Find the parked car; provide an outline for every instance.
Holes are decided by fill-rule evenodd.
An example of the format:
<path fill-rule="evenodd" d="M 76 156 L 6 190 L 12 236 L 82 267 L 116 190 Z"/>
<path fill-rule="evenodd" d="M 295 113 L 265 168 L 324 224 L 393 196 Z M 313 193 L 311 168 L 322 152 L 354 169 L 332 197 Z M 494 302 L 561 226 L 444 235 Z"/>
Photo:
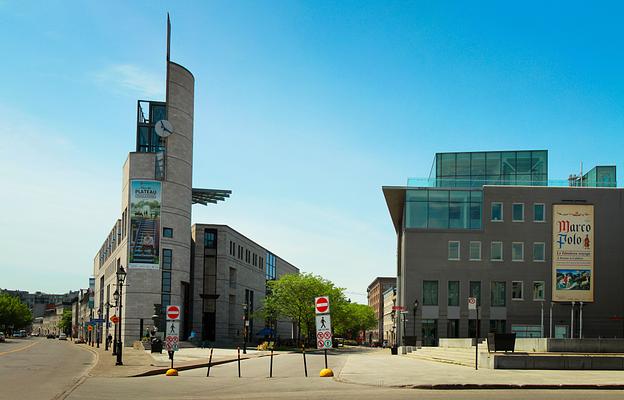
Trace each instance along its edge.
<path fill-rule="evenodd" d="M 59 340 L 67 340 L 67 335 L 64 333 L 60 333 L 59 338 Z"/>
<path fill-rule="evenodd" d="M 50 333 L 48 334 L 47 334 L 46 338 L 51 339 L 55 339 L 56 336 L 54 335 L 56 334 Z"/>
<path fill-rule="evenodd" d="M 38 337 L 39 335 L 40 334 L 36 332 L 32 332 L 31 335 L 33 337 Z"/>
<path fill-rule="evenodd" d="M 5 342 L 6 340 L 5 334 L 2 332 L 0 332 L 0 342 Z"/>

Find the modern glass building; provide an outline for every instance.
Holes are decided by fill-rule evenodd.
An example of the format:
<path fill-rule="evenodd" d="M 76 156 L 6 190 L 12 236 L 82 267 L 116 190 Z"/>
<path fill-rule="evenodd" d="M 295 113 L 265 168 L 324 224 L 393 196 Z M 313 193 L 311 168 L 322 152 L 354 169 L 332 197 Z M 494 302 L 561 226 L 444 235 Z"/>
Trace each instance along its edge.
<path fill-rule="evenodd" d="M 397 304 L 407 307 L 410 316 L 418 300 L 416 323 L 407 324 L 398 343 L 418 341 L 426 345 L 435 345 L 439 338 L 473 337 L 478 329 L 481 337 L 490 332 L 515 332 L 519 336 L 573 337 L 624 336 L 624 331 L 610 320 L 609 316 L 624 315 L 624 298 L 616 288 L 624 284 L 624 277 L 618 272 L 624 264 L 624 255 L 620 254 L 624 229 L 617 221 L 624 220 L 624 204 L 619 200 L 624 193 L 617 185 L 615 166 L 598 166 L 583 175 L 557 181 L 549 179 L 547 150 L 524 150 L 518 151 L 458 152 L 436 154 L 429 177 L 422 179 L 409 178 L 406 186 L 382 188 L 397 235 Z M 557 258 L 563 240 L 556 230 L 566 226 L 567 221 L 587 217 L 593 233 L 573 238 L 582 249 L 577 253 L 590 258 L 585 267 L 561 267 Z M 481 310 L 481 319 L 477 325 L 474 311 L 467 310 L 467 297 L 476 297 Z M 583 327 L 577 322 L 583 312 Z M 570 320 L 572 314 L 577 321 L 576 325 Z"/>

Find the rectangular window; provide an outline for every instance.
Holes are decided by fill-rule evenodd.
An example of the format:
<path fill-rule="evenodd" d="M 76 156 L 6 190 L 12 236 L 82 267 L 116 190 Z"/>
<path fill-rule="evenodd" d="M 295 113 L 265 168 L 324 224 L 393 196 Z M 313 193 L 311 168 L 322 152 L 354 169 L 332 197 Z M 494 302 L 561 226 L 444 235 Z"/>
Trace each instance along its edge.
<path fill-rule="evenodd" d="M 427 306 L 432 305 L 438 305 L 438 281 L 423 281 L 423 305 Z"/>
<path fill-rule="evenodd" d="M 269 252 L 267 252 L 265 276 L 266 281 L 267 280 L 275 280 L 276 278 L 276 259 L 275 255 Z M 262 268 L 262 264 L 261 262 L 261 266 Z"/>
<path fill-rule="evenodd" d="M 235 256 L 235 243 L 232 241 L 230 241 L 230 255 Z"/>
<path fill-rule="evenodd" d="M 512 281 L 512 300 L 523 300 L 523 281 Z"/>
<path fill-rule="evenodd" d="M 213 229 L 205 229 L 204 232 L 204 247 L 207 249 L 216 249 L 217 241 L 217 231 Z"/>
<path fill-rule="evenodd" d="M 513 203 L 512 206 L 512 221 L 515 222 L 523 222 L 524 220 L 524 203 Z"/>
<path fill-rule="evenodd" d="M 494 241 L 496 242 L 491 242 L 491 261 L 503 261 L 503 243 L 499 241 Z"/>
<path fill-rule="evenodd" d="M 481 242 L 479 241 L 471 241 L 470 243 L 469 260 L 474 261 L 480 261 L 481 259 Z"/>
<path fill-rule="evenodd" d="M 524 261 L 524 243 L 522 242 L 513 242 L 512 245 L 512 261 L 516 261 L 516 262 L 520 261 Z"/>
<path fill-rule="evenodd" d="M 504 320 L 490 320 L 490 332 L 493 333 L 505 333 L 506 331 L 506 321 Z"/>
<path fill-rule="evenodd" d="M 491 281 L 491 307 L 502 307 L 506 306 L 506 281 Z"/>
<path fill-rule="evenodd" d="M 545 298 L 545 282 L 543 281 L 534 281 L 533 284 L 533 300 L 536 301 L 543 301 Z"/>
<path fill-rule="evenodd" d="M 168 238 L 173 238 L 173 229 L 171 228 L 164 227 L 163 230 L 163 237 Z"/>
<path fill-rule="evenodd" d="M 545 260 L 545 243 L 543 242 L 535 242 L 533 245 L 533 261 L 538 262 L 544 262 Z"/>
<path fill-rule="evenodd" d="M 534 206 L 534 222 L 545 222 L 545 204 L 541 203 L 535 203 Z"/>
<path fill-rule="evenodd" d="M 495 222 L 499 222 L 503 221 L 503 203 L 499 202 L 492 202 L 491 207 L 491 221 Z"/>
<path fill-rule="evenodd" d="M 459 306 L 460 285 L 460 281 L 448 281 L 448 306 Z"/>
<path fill-rule="evenodd" d="M 170 249 L 163 249 L 163 259 L 162 266 L 163 270 L 171 270 L 172 266 L 172 250 Z"/>
<path fill-rule="evenodd" d="M 230 267 L 229 270 L 229 284 L 230 288 L 236 288 L 237 280 L 237 272 L 235 268 Z"/>
<path fill-rule="evenodd" d="M 475 297 L 477 300 L 477 305 L 480 306 L 481 302 L 481 282 L 479 281 L 470 281 L 469 293 L 469 297 Z"/>
<path fill-rule="evenodd" d="M 449 241 L 448 244 L 448 260 L 460 260 L 460 242 L 458 241 Z"/>

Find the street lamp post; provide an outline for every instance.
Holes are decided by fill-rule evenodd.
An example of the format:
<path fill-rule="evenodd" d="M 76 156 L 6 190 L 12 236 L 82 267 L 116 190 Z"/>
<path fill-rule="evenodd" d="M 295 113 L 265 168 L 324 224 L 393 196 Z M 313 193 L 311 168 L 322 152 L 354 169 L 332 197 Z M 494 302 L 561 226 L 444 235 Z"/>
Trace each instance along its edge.
<path fill-rule="evenodd" d="M 108 339 L 109 329 L 109 310 L 111 305 L 110 304 L 108 300 L 105 305 L 106 309 L 105 324 L 106 329 L 105 330 L 105 351 L 108 351 L 109 345 Z M 110 292 L 107 293 L 110 294 Z"/>
<path fill-rule="evenodd" d="M 243 324 L 244 322 L 243 329 L 243 340 L 244 338 L 243 347 L 243 354 L 246 354 L 247 333 L 247 324 L 248 310 L 248 306 L 246 302 L 244 305 L 243 303 Z"/>
<path fill-rule="evenodd" d="M 417 344 L 416 322 L 416 317 L 417 309 L 419 304 L 418 300 L 415 300 L 414 302 L 413 313 L 413 326 L 414 342 L 414 346 L 418 345 Z"/>
<path fill-rule="evenodd" d="M 116 365 L 123 365 L 122 358 L 122 304 L 123 298 L 122 293 L 124 281 L 126 277 L 126 273 L 122 265 L 117 272 L 118 289 L 119 293 L 118 292 L 119 318 L 118 326 L 119 332 L 117 346 L 117 356 Z"/>
<path fill-rule="evenodd" d="M 97 348 L 101 347 L 100 346 L 101 336 L 102 336 L 101 327 L 102 327 L 101 322 L 98 322 L 96 325 L 96 340 Z M 101 308 L 98 308 L 98 320 L 101 320 L 102 315 L 102 311 Z"/>
<path fill-rule="evenodd" d="M 117 323 L 115 323 L 114 328 L 114 334 L 113 343 L 111 343 L 112 347 L 112 355 L 116 357 L 117 351 Z M 113 306 L 115 310 L 115 315 L 119 314 L 118 313 L 117 308 L 118 308 L 119 300 L 119 293 L 117 288 L 113 294 L 113 299 L 115 300 L 115 304 Z"/>

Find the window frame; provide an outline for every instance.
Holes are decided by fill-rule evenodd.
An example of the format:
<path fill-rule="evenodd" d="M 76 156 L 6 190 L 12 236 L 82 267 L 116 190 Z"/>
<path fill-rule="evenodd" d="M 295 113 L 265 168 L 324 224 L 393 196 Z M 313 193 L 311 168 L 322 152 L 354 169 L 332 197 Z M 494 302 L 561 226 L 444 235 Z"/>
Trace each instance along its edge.
<path fill-rule="evenodd" d="M 523 301 L 524 299 L 524 286 L 523 281 L 512 281 L 511 284 L 511 300 L 514 301 Z M 515 298 L 514 295 L 514 284 L 518 284 L 516 283 L 520 283 L 520 294 L 521 296 L 519 298 Z"/>
<path fill-rule="evenodd" d="M 437 280 L 423 280 L 422 283 L 422 301 L 423 306 L 438 306 L 439 304 L 439 281 Z M 427 301 L 426 302 L 425 289 L 425 283 L 434 283 L 435 281 L 435 292 L 436 296 L 435 299 L 435 303 L 429 305 Z"/>
<path fill-rule="evenodd" d="M 545 281 L 533 281 L 533 285 L 532 289 L 533 289 L 532 297 L 533 301 L 545 301 L 546 293 L 546 288 Z M 542 298 L 538 298 L 536 297 L 536 293 L 535 286 L 536 288 L 536 283 L 541 283 L 542 286 L 543 294 Z"/>
<path fill-rule="evenodd" d="M 545 203 L 534 203 L 533 206 L 533 222 L 538 223 L 545 223 L 546 221 L 546 210 Z M 541 220 L 537 220 L 535 217 L 535 210 L 536 206 L 542 206 L 543 212 L 542 217 L 544 218 Z"/>
<path fill-rule="evenodd" d="M 504 203 L 502 202 L 491 202 L 491 204 L 490 221 L 493 222 L 499 223 L 500 222 L 504 222 Z M 493 217 L 494 205 L 500 205 L 500 220 L 495 220 Z"/>
<path fill-rule="evenodd" d="M 162 236 L 164 238 L 173 238 L 173 228 L 165 227 L 163 227 L 163 231 Z M 170 232 L 170 235 L 167 235 L 167 232 Z"/>
<path fill-rule="evenodd" d="M 505 307 L 507 306 L 506 299 L 506 281 L 491 281 L 490 285 L 491 299 L 490 307 Z M 494 288 L 498 283 L 502 283 L 503 291 L 503 300 L 502 304 L 494 304 Z"/>
<path fill-rule="evenodd" d="M 503 262 L 504 260 L 504 246 L 502 241 L 491 241 L 490 256 L 490 261 L 497 262 Z M 501 258 L 499 259 L 494 259 L 493 256 L 493 246 L 496 244 L 500 244 L 501 252 L 500 250 L 501 256 Z"/>
<path fill-rule="evenodd" d="M 545 253 L 546 249 L 545 242 L 534 242 L 533 245 L 533 262 L 545 262 L 546 260 L 546 255 Z M 535 246 L 537 245 L 542 245 L 543 249 L 542 252 L 543 258 L 540 260 L 535 258 Z"/>
<path fill-rule="evenodd" d="M 447 255 L 447 259 L 450 261 L 460 261 L 461 259 L 461 242 L 459 241 L 453 240 L 449 240 L 448 242 Z M 453 243 L 457 243 L 457 258 L 451 258 L 451 244 L 455 244 Z"/>
<path fill-rule="evenodd" d="M 469 261 L 482 261 L 482 242 L 480 241 L 470 241 L 469 244 Z M 472 258 L 472 252 L 471 254 L 472 246 L 473 244 L 477 244 L 478 242 L 479 256 L 478 258 Z"/>
<path fill-rule="evenodd" d="M 512 222 L 525 222 L 525 208 L 524 203 L 519 202 L 515 202 L 513 203 L 512 204 Z M 522 219 L 515 219 L 514 210 L 515 206 L 522 206 Z"/>
<path fill-rule="evenodd" d="M 514 262 L 523 262 L 525 261 L 524 254 L 524 242 L 512 242 L 511 261 Z M 519 243 L 521 246 L 521 259 L 514 259 L 514 245 L 518 245 Z"/>

